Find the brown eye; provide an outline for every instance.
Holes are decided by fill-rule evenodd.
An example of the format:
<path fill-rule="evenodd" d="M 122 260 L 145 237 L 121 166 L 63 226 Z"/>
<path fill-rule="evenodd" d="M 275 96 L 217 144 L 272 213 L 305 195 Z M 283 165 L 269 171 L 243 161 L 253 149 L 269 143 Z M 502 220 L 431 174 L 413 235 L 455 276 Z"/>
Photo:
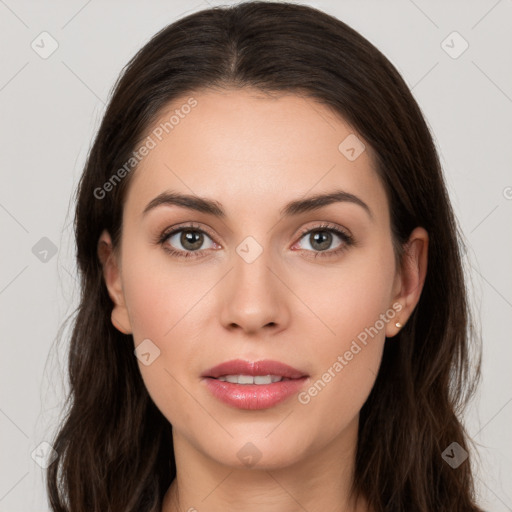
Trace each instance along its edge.
<path fill-rule="evenodd" d="M 301 239 L 306 241 L 309 247 L 305 247 L 307 250 L 317 252 L 328 252 L 328 254 L 334 254 L 345 248 L 347 246 L 351 244 L 352 240 L 350 236 L 336 228 L 325 226 L 327 227 L 317 227 L 303 232 Z M 332 248 L 333 243 L 336 243 L 336 239 L 340 240 L 334 248 Z"/>
<path fill-rule="evenodd" d="M 209 235 L 202 230 L 194 226 L 182 226 L 171 231 L 172 232 L 164 233 L 160 238 L 160 242 L 166 251 L 174 256 L 181 257 L 198 257 L 203 255 L 202 252 L 208 249 L 214 248 L 215 244 Z M 210 240 L 210 245 L 206 244 Z"/>
<path fill-rule="evenodd" d="M 166 241 L 178 250 L 195 251 L 200 249 L 204 249 L 203 245 L 205 241 L 205 237 L 210 238 L 204 233 L 194 229 L 180 229 L 167 236 Z M 182 247 L 179 247 L 180 243 Z"/>
<path fill-rule="evenodd" d="M 324 230 L 325 231 L 318 231 L 310 233 L 309 236 L 308 241 L 313 249 L 321 251 L 327 250 L 331 246 L 333 238 L 333 234 L 329 232 Z"/>
<path fill-rule="evenodd" d="M 198 231 L 182 230 L 179 239 L 180 243 L 185 250 L 191 250 L 193 251 L 199 249 L 203 243 L 204 239 L 204 235 Z"/>

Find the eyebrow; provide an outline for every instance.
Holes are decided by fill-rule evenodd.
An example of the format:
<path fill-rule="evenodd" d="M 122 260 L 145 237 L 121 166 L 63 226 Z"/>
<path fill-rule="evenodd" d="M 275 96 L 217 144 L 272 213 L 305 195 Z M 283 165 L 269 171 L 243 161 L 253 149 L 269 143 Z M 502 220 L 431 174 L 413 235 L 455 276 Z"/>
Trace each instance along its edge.
<path fill-rule="evenodd" d="M 280 214 L 286 217 L 298 215 L 307 212 L 316 210 L 328 205 L 339 202 L 346 202 L 356 204 L 363 208 L 373 221 L 373 216 L 372 212 L 368 205 L 358 197 L 353 194 L 340 190 L 336 190 L 329 193 L 318 194 L 304 199 L 295 200 L 288 203 L 280 210 Z M 142 213 L 145 215 L 151 210 L 162 205 L 173 205 L 181 207 L 222 218 L 226 217 L 222 204 L 215 200 L 192 195 L 184 194 L 171 191 L 165 191 L 149 202 Z"/>

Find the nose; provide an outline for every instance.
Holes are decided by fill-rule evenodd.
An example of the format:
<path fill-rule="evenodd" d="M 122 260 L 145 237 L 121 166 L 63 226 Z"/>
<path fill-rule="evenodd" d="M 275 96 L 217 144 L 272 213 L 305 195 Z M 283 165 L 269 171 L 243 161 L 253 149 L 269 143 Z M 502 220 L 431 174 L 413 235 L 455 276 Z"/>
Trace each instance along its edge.
<path fill-rule="evenodd" d="M 221 305 L 221 321 L 224 327 L 229 330 L 241 329 L 245 334 L 254 334 L 271 332 L 275 334 L 287 326 L 290 316 L 286 296 L 291 293 L 285 285 L 283 277 L 279 275 L 278 266 L 275 261 L 271 262 L 270 251 L 264 250 L 254 261 L 250 262 L 237 254 L 235 254 L 232 269 L 224 279 L 222 284 Z"/>

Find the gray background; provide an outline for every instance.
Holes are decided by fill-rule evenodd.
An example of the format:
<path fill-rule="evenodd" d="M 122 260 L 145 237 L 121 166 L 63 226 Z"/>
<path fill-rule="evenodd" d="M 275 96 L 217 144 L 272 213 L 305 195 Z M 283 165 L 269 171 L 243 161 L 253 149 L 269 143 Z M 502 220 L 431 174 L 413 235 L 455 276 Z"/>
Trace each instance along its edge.
<path fill-rule="evenodd" d="M 69 328 L 63 329 L 63 343 L 56 350 L 57 331 L 78 302 L 72 231 L 72 196 L 94 133 L 98 127 L 109 91 L 123 66 L 155 32 L 183 15 L 222 2 L 153 1 L 149 3 L 89 0 L 39 2 L 0 0 L 0 29 L 2 64 L 0 71 L 1 144 L 0 219 L 2 243 L 0 273 L 1 352 L 0 365 L 0 511 L 47 511 L 43 471 L 38 463 L 51 454 L 41 443 L 50 439 L 62 406 L 65 389 L 65 352 Z M 484 341 L 483 380 L 478 396 L 467 413 L 467 430 L 479 445 L 478 496 L 483 507 L 494 512 L 512 511 L 512 388 L 511 384 L 512 272 L 512 169 L 512 0 L 447 1 L 326 1 L 303 2 L 321 9 L 348 23 L 378 47 L 395 65 L 413 91 L 434 134 L 444 168 L 452 201 L 469 247 L 467 270 L 471 277 L 473 302 Z M 45 30 L 59 45 L 53 54 L 43 59 L 39 53 L 51 49 L 49 36 L 39 36 Z M 464 42 L 451 33 L 456 30 L 470 46 L 460 55 Z"/>

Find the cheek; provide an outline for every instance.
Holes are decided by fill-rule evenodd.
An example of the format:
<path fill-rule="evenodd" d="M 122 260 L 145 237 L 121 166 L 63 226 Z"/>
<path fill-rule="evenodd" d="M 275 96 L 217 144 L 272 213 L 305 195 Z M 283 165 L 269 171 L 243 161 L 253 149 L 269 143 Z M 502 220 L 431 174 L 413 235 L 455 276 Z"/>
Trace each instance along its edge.
<path fill-rule="evenodd" d="M 395 275 L 395 262 L 391 242 L 382 237 L 369 248 L 357 248 L 346 253 L 346 257 L 337 265 L 314 268 L 295 268 L 289 279 L 290 286 L 308 307 L 297 306 L 303 314 L 293 319 L 298 322 L 305 322 L 303 327 L 310 331 L 315 323 L 317 335 L 322 342 L 315 345 L 315 349 L 331 356 L 333 352 L 341 350 L 367 328 L 374 326 L 382 314 L 392 307 L 392 292 Z M 383 337 L 385 330 L 379 321 L 378 327 Z"/>
<path fill-rule="evenodd" d="M 312 375 L 311 384 L 298 398 L 310 422 L 317 423 L 316 428 L 321 429 L 327 437 L 332 436 L 348 425 L 360 411 L 374 384 L 379 368 L 385 341 L 385 330 L 388 323 L 396 321 L 396 313 L 392 306 L 391 293 L 395 270 L 394 258 L 391 246 L 384 243 L 380 251 L 364 253 L 347 260 L 338 272 L 330 272 L 329 279 L 316 280 L 317 285 L 324 283 L 322 295 L 317 290 L 308 294 L 308 304 L 321 318 L 323 326 L 316 319 L 317 333 L 314 346 L 303 346 L 304 356 L 315 362 L 316 374 Z M 303 332 L 313 332 L 307 325 L 313 326 L 313 318 L 302 325 Z"/>
<path fill-rule="evenodd" d="M 183 321 L 187 322 L 190 313 L 194 314 L 194 309 L 202 304 L 195 305 L 211 286 L 210 281 L 215 282 L 205 270 L 198 271 L 187 267 L 182 264 L 176 264 L 159 249 L 155 248 L 149 249 L 134 247 L 128 247 L 123 257 L 123 287 L 134 337 L 136 343 L 146 338 L 154 339 L 156 343 L 164 344 L 164 340 L 170 340 L 177 329 L 181 327 Z"/>
<path fill-rule="evenodd" d="M 185 424 L 191 419 L 190 395 L 186 392 L 190 387 L 188 372 L 197 367 L 198 354 L 202 353 L 197 344 L 201 337 L 201 322 L 204 322 L 204 312 L 209 300 L 205 295 L 216 281 L 207 270 L 199 272 L 171 263 L 165 258 L 153 251 L 128 246 L 123 249 L 123 288 L 131 325 L 135 348 L 144 342 L 149 348 L 151 364 L 146 365 L 138 359 L 139 368 L 147 390 L 154 402 L 171 423 L 178 425 Z"/>
<path fill-rule="evenodd" d="M 190 396 L 184 390 L 189 387 L 182 376 L 187 370 L 194 355 L 194 345 L 190 338 L 192 333 L 187 327 L 194 313 L 190 309 L 190 303 L 178 289 L 181 283 L 178 277 L 163 274 L 153 267 L 151 272 L 143 271 L 131 276 L 126 275 L 126 286 L 125 291 L 134 341 L 134 346 L 149 346 L 150 364 L 145 364 L 138 358 L 138 364 L 145 386 L 151 398 L 158 408 L 171 424 L 176 425 L 187 424 L 193 420 L 190 414 Z M 188 287 L 187 295 L 191 293 Z"/>

